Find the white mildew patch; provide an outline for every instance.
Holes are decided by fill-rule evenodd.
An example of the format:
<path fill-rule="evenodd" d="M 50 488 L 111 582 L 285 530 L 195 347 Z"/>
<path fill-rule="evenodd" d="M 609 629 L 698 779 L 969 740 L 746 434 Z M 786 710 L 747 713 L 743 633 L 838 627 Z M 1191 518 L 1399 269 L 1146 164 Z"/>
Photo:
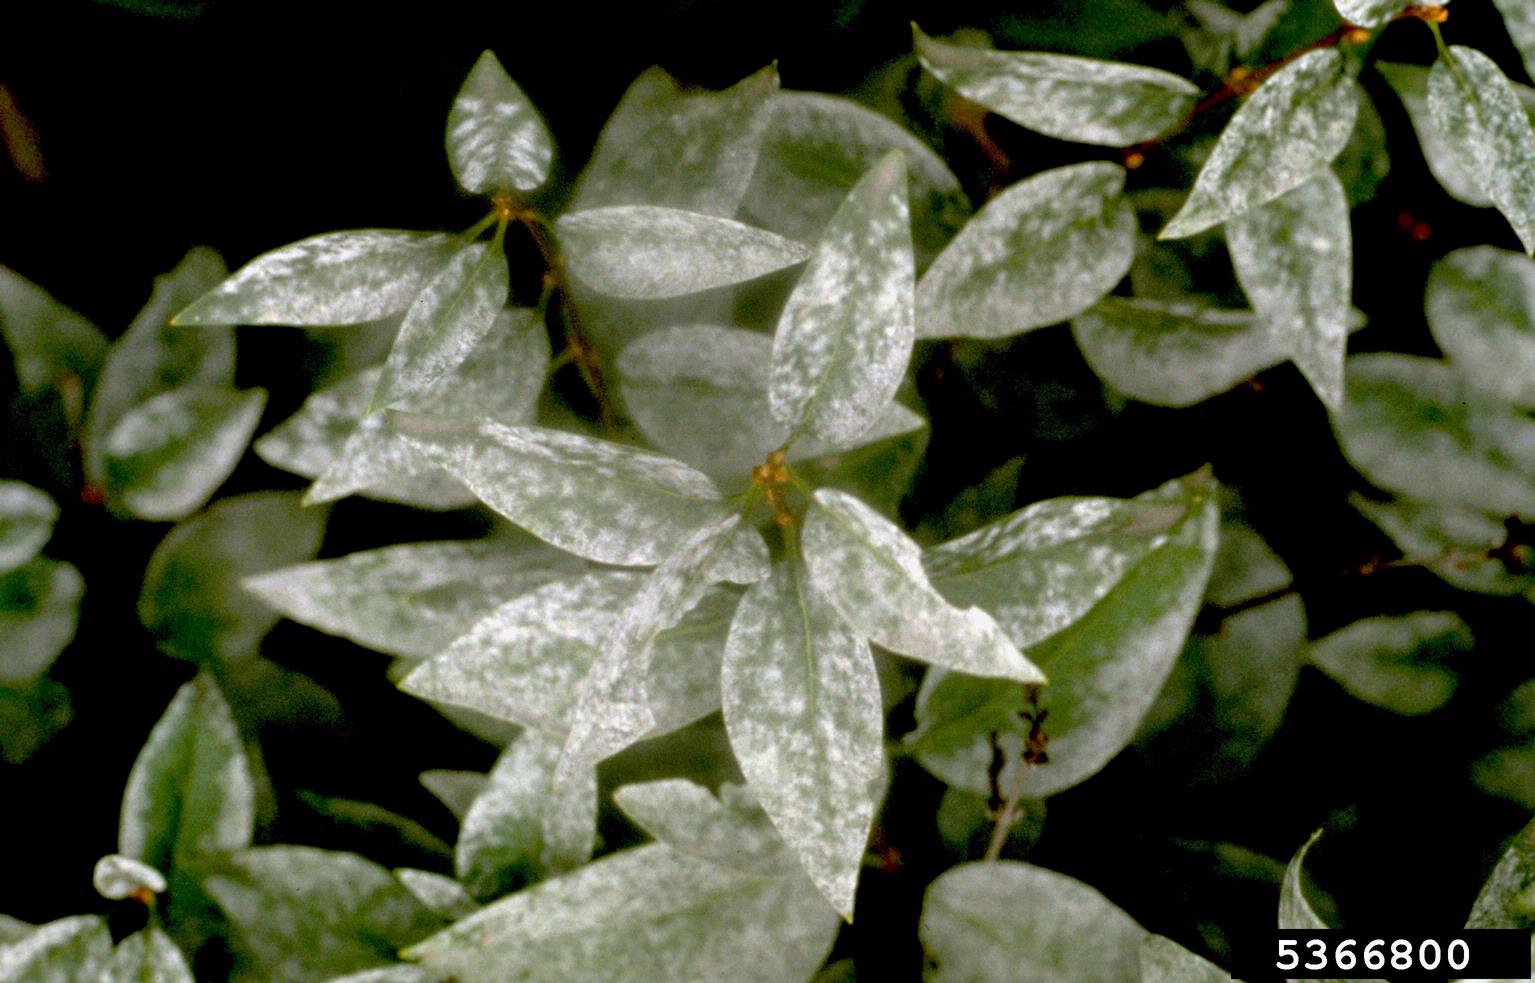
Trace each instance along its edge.
<path fill-rule="evenodd" d="M 482 53 L 457 95 L 448 116 L 446 142 L 450 165 L 462 188 L 480 194 L 501 190 L 530 191 L 545 183 L 553 157 L 553 141 L 531 101 L 506 72 L 491 50 Z"/>
<path fill-rule="evenodd" d="M 142 983 L 147 980 L 157 983 L 194 983 L 194 978 L 185 956 L 167 934 L 157 927 L 150 926 L 124 939 L 118 946 L 96 983 Z"/>
<path fill-rule="evenodd" d="M 1332 47 L 1305 54 L 1263 82 L 1233 115 L 1195 181 L 1195 186 L 1180 211 L 1159 234 L 1160 238 L 1184 238 L 1265 204 L 1319 175 L 1347 144 L 1358 116 L 1359 86 L 1344 69 L 1342 55 Z"/>
<path fill-rule="evenodd" d="M 10 983 L 77 983 L 82 980 L 96 980 L 108 965 L 112 955 L 111 935 L 104 919 L 92 914 L 64 918 L 38 926 L 12 945 L 0 946 L 0 979 Z"/>
<path fill-rule="evenodd" d="M 1310 849 L 1320 838 L 1323 833 L 1319 828 L 1295 854 L 1287 867 L 1282 880 L 1278 916 L 1278 927 L 1282 929 L 1323 930 L 1331 928 L 1315 910 L 1305 896 L 1302 885 L 1305 858 Z M 1370 983 L 1383 983 L 1383 981 L 1370 981 Z"/>
<path fill-rule="evenodd" d="M 1389 22 L 1404 10 L 1404 4 L 1398 0 L 1333 0 L 1334 6 L 1340 16 L 1348 23 L 1370 28 L 1377 28 Z"/>
<path fill-rule="evenodd" d="M 1126 275 L 1134 256 L 1136 225 L 1135 211 L 1123 195 L 1125 171 L 1117 165 L 1095 161 L 1055 169 L 1031 176 L 986 203 L 924 273 L 916 292 L 918 338 L 951 337 L 1001 338 L 1068 319 L 1097 303 Z"/>
<path fill-rule="evenodd" d="M 618 298 L 657 299 L 686 295 L 751 280 L 802 262 L 810 257 L 810 250 L 794 240 L 726 218 L 662 207 L 630 205 L 601 208 L 569 213 L 558 219 L 557 228 L 571 271 L 592 289 Z"/>
<path fill-rule="evenodd" d="M 7 480 L 0 482 L 0 574 L 20 566 L 35 557 L 50 538 L 59 513 L 58 507 L 46 493 L 24 482 Z"/>
<path fill-rule="evenodd" d="M 123 900 L 142 890 L 157 895 L 165 892 L 167 884 L 165 877 L 157 868 L 136 859 L 116 854 L 111 854 L 101 858 L 93 868 L 92 883 L 98 893 L 108 900 Z"/>
<path fill-rule="evenodd" d="M 1186 79 L 1155 68 L 1082 57 L 1040 52 L 1003 51 L 942 43 L 915 31 L 916 49 L 925 68 L 967 98 L 1033 131 L 1066 140 L 1119 148 L 1154 139 L 1183 120 L 1198 100 L 1201 91 Z"/>
<path fill-rule="evenodd" d="M 1260 207 L 1228 221 L 1225 231 L 1237 278 L 1253 307 L 1275 337 L 1278 345 L 1295 363 L 1331 414 L 1343 410 L 1343 367 L 1347 341 L 1353 271 L 1352 238 L 1349 206 L 1341 182 L 1329 170 Z"/>
<path fill-rule="evenodd" d="M 1438 261 L 1430 271 L 1425 307 L 1429 328 L 1437 345 L 1460 373 L 1481 387 L 1524 407 L 1535 407 L 1535 262 L 1523 255 L 1489 246 L 1458 249 Z"/>
<path fill-rule="evenodd" d="M 377 320 L 405 309 L 442 267 L 460 243 L 456 237 L 441 234 L 377 229 L 325 233 L 279 248 L 256 258 L 174 317 L 175 325 L 271 324 L 317 326 L 356 324 Z"/>
<path fill-rule="evenodd" d="M 657 840 L 679 853 L 750 874 L 777 876 L 792 868 L 796 861 L 787 852 L 770 819 L 754 801 L 741 803 L 740 786 L 722 785 L 720 798 L 689 779 L 677 778 L 625 785 L 615 792 L 612 799 L 625 815 Z"/>
<path fill-rule="evenodd" d="M 870 429 L 893 398 L 904 375 L 914 339 L 914 270 L 904 157 L 892 150 L 858 182 L 826 227 L 810 263 L 787 301 L 774 338 L 768 397 L 773 418 L 796 434 L 802 432 L 831 443 L 852 441 Z"/>
<path fill-rule="evenodd" d="M 1526 928 L 1528 923 L 1527 911 L 1524 905 L 1535 869 L 1535 823 L 1524 827 L 1515 837 L 1497 863 L 1474 901 L 1466 924 L 1467 928 Z"/>
<path fill-rule="evenodd" d="M 1224 970 L 1162 935 L 1150 934 L 1143 940 L 1139 955 L 1140 983 L 1231 983 L 1233 977 Z"/>
<path fill-rule="evenodd" d="M 828 597 L 850 626 L 865 638 L 903 655 L 977 676 L 998 677 L 1026 683 L 1045 683 L 1044 674 L 1018 651 L 997 623 L 979 607 L 959 608 L 950 605 L 931 584 L 923 567 L 920 548 L 901 529 L 849 494 L 824 488 L 816 493 L 806 517 L 802 546 L 811 581 L 817 591 Z"/>
<path fill-rule="evenodd" d="M 1519 52 L 1528 72 L 1535 63 L 1535 8 L 1523 0 L 1493 0 L 1493 4 L 1499 13 L 1510 36 Z"/>
<path fill-rule="evenodd" d="M 1456 148 L 1449 144 L 1434 122 L 1428 106 L 1428 82 L 1431 69 L 1424 66 L 1382 62 L 1377 62 L 1375 67 L 1388 81 L 1406 109 L 1420 148 L 1430 171 L 1446 192 L 1456 199 L 1476 207 L 1492 206 L 1492 200 L 1462 164 Z M 1535 92 L 1525 86 L 1515 86 L 1528 114 Z"/>

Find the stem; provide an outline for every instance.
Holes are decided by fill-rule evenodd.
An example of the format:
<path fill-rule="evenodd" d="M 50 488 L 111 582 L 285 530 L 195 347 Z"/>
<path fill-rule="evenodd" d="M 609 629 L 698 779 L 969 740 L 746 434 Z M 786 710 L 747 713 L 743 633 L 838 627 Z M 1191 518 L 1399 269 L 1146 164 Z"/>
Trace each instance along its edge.
<path fill-rule="evenodd" d="M 998 861 L 1013 827 L 1020 817 L 1019 810 L 1019 801 L 1017 797 L 1010 797 L 1004 801 L 1002 808 L 999 812 L 983 859 L 987 861 Z"/>

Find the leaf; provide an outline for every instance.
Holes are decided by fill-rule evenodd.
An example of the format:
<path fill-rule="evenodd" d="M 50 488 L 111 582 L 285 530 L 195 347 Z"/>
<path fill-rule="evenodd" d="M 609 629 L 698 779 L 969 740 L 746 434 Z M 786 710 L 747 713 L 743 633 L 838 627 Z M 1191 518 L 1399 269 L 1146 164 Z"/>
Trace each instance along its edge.
<path fill-rule="evenodd" d="M 1293 857 L 1286 869 L 1281 886 L 1278 915 L 1278 925 L 1279 929 L 1324 930 L 1331 928 L 1317 913 L 1305 895 L 1302 884 L 1304 858 L 1321 835 L 1322 830 L 1317 830 Z M 1316 979 L 1310 983 L 1343 983 L 1343 981 Z M 1365 983 L 1385 983 L 1385 981 L 1369 978 Z"/>
<path fill-rule="evenodd" d="M 1456 370 L 1479 387 L 1525 407 L 1535 406 L 1535 262 L 1524 255 L 1487 246 L 1459 249 L 1438 260 L 1430 272 L 1425 307 L 1429 326 L 1435 341 Z"/>
<path fill-rule="evenodd" d="M 34 930 L 36 926 L 0 913 L 0 949 L 20 940 Z"/>
<path fill-rule="evenodd" d="M 926 978 L 933 983 L 1009 983 L 1024 979 L 1052 980 L 1061 983 L 1118 983 L 1138 979 L 1138 952 L 1144 932 L 1134 920 L 1088 885 L 1047 869 L 1009 860 L 964 864 L 946 871 L 926 889 L 918 932 L 932 968 Z"/>
<path fill-rule="evenodd" d="M 446 142 L 450 165 L 460 185 L 469 192 L 481 194 L 507 190 L 533 191 L 547 180 L 553 156 L 553 141 L 531 101 L 506 72 L 492 51 L 482 52 L 458 93 L 448 116 Z"/>
<path fill-rule="evenodd" d="M 855 632 L 894 652 L 978 676 L 997 677 L 1032 684 L 1044 683 L 1045 675 L 1022 655 L 992 618 L 978 607 L 954 608 L 934 589 L 922 567 L 920 548 L 897 527 L 851 496 L 832 489 L 817 490 L 804 522 L 802 549 L 813 589 L 828 598 Z"/>
<path fill-rule="evenodd" d="M 422 785 L 443 803 L 454 816 L 461 821 L 474 800 L 488 783 L 488 776 L 475 772 L 440 770 L 422 772 L 419 777 Z"/>
<path fill-rule="evenodd" d="M 77 313 L 60 304 L 39 287 L 5 267 L 0 266 L 0 334 L 9 348 L 17 381 L 24 393 L 65 385 L 70 377 L 83 387 L 94 379 L 108 343 L 96 327 Z"/>
<path fill-rule="evenodd" d="M 398 964 L 356 972 L 332 978 L 327 983 L 453 983 L 452 979 L 412 965 Z"/>
<path fill-rule="evenodd" d="M 769 401 L 773 417 L 796 435 L 803 432 L 830 442 L 847 442 L 869 430 L 894 396 L 905 373 L 914 337 L 914 262 L 911 242 L 904 158 L 892 150 L 861 179 L 826 226 L 815 253 L 784 306 L 774 339 L 769 384 Z"/>
<path fill-rule="evenodd" d="M 555 768 L 562 748 L 562 741 L 529 730 L 508 745 L 489 775 L 488 784 L 475 799 L 463 819 L 455 855 L 456 877 L 477 900 L 487 901 L 522 888 L 526 885 L 577 867 L 589 860 L 595 844 L 597 793 L 595 772 L 589 770 L 577 781 L 564 784 L 554 783 Z"/>
<path fill-rule="evenodd" d="M 236 467 L 258 424 L 266 402 L 266 391 L 261 389 L 239 390 L 191 385 L 162 393 L 128 411 L 109 433 L 101 449 L 108 501 L 134 517 L 154 521 L 171 521 L 186 517 L 206 502 Z"/>
<path fill-rule="evenodd" d="M 241 582 L 248 576 L 311 558 L 318 549 L 325 528 L 326 510 L 301 508 L 294 493 L 261 492 L 226 499 L 172 529 L 151 556 L 138 601 L 138 617 L 166 654 L 198 663 L 227 662 L 255 654 L 261 639 L 279 619 L 262 601 L 246 592 Z"/>
<path fill-rule="evenodd" d="M 770 877 L 749 875 L 677 853 L 657 843 L 618 853 L 499 901 L 408 950 L 404 956 L 467 983 L 503 983 L 511 978 L 536 983 L 647 981 L 651 983 L 688 983 L 717 977 L 724 966 L 738 983 L 802 983 L 822 964 L 836 931 L 837 921 L 808 880 L 800 876 Z"/>
<path fill-rule="evenodd" d="M 520 546 L 506 540 L 490 540 L 411 543 L 351 554 L 345 557 L 276 569 L 244 579 L 243 586 L 283 616 L 378 651 L 410 659 L 435 657 L 506 599 L 521 596 L 581 568 L 580 561 L 541 545 Z"/>
<path fill-rule="evenodd" d="M 619 298 L 656 299 L 680 296 L 749 281 L 806 261 L 811 251 L 793 240 L 726 218 L 656 206 L 624 205 L 567 213 L 557 221 L 557 230 L 572 272 L 594 290 Z"/>
<path fill-rule="evenodd" d="M 1496 864 L 1476 897 L 1466 924 L 1466 928 L 1488 928 L 1521 929 L 1529 928 L 1535 919 L 1530 903 L 1530 890 L 1535 881 L 1535 824 L 1530 824 L 1517 833 Z"/>
<path fill-rule="evenodd" d="M 613 794 L 614 802 L 628 818 L 675 852 L 754 875 L 778 875 L 795 862 L 767 816 L 740 786 L 723 785 L 718 798 L 701 785 L 679 778 L 624 785 Z"/>
<path fill-rule="evenodd" d="M 415 395 L 462 363 L 490 331 L 508 300 L 509 274 L 500 234 L 489 244 L 475 243 L 460 250 L 425 284 L 408 309 L 382 372 L 370 411 L 401 405 L 406 398 Z"/>
<path fill-rule="evenodd" d="M 298 801 L 334 835 L 346 835 L 380 849 L 404 850 L 436 859 L 449 860 L 454 853 L 451 846 L 415 820 L 371 802 L 323 795 L 304 789 L 298 789 L 295 794 Z"/>
<path fill-rule="evenodd" d="M 120 943 L 99 979 L 99 983 L 194 983 L 194 977 L 183 953 L 163 931 L 151 925 L 126 938 Z"/>
<path fill-rule="evenodd" d="M 1326 48 L 1304 54 L 1267 79 L 1241 106 L 1226 127 L 1195 181 L 1195 186 L 1181 210 L 1158 235 L 1162 239 L 1185 238 L 1264 205 L 1319 175 L 1347 144 L 1358 115 L 1358 85 L 1344 69 L 1342 56 L 1336 49 Z"/>
<path fill-rule="evenodd" d="M 304 239 L 259 256 L 171 319 L 174 325 L 274 324 L 312 326 L 359 324 L 380 319 L 405 310 L 462 243 L 454 236 L 418 232 L 371 229 L 327 233 Z"/>
<path fill-rule="evenodd" d="M 391 424 L 402 437 L 464 483 L 490 508 L 553 545 L 597 562 L 629 566 L 657 564 L 697 529 L 729 514 L 718 492 L 706 476 L 672 459 L 608 442 L 540 427 L 510 427 L 490 421 L 445 421 L 391 414 Z"/>
<path fill-rule="evenodd" d="M 1535 71 L 1531 71 L 1531 66 L 1535 64 L 1535 10 L 1521 0 L 1493 0 L 1493 4 L 1502 18 L 1510 36 L 1519 52 L 1529 74 L 1535 75 Z"/>
<path fill-rule="evenodd" d="M 1507 542 L 1509 532 L 1501 519 L 1473 509 L 1404 500 L 1378 502 L 1351 495 L 1351 503 L 1384 532 L 1404 556 L 1424 557 L 1423 566 L 1447 582 L 1463 590 L 1506 596 L 1522 594 L 1535 587 L 1535 577 L 1510 571 L 1490 553 Z"/>
<path fill-rule="evenodd" d="M 393 873 L 418 901 L 445 920 L 452 921 L 465 917 L 478 910 L 479 906 L 459 882 L 448 876 L 428 871 L 409 868 L 396 868 Z"/>
<path fill-rule="evenodd" d="M 10 573 L 0 574 L 0 685 L 21 685 L 40 678 L 74 637 L 78 622 L 80 601 L 84 592 L 84 582 L 78 570 L 69 564 L 38 556 Z"/>
<path fill-rule="evenodd" d="M 384 869 L 354 854 L 297 846 L 274 846 L 249 849 L 228 856 L 202 880 L 205 888 L 224 911 L 234 928 L 238 947 L 258 963 L 263 979 L 278 983 L 300 983 L 394 962 L 396 950 L 422 938 L 443 924 Z"/>
<path fill-rule="evenodd" d="M 769 120 L 769 105 L 779 86 L 776 68 L 769 66 L 722 92 L 689 92 L 659 67 L 647 70 L 630 87 L 604 127 L 570 204 L 571 211 L 630 204 L 663 206 L 725 217 L 734 216 L 749 186 Z"/>
<path fill-rule="evenodd" d="M 122 900 L 146 892 L 150 895 L 157 895 L 166 891 L 167 883 L 163 874 L 152 866 L 135 859 L 117 854 L 112 854 L 99 859 L 93 871 L 93 885 L 99 894 L 109 900 Z"/>
<path fill-rule="evenodd" d="M 1403 11 L 1403 4 L 1398 0 L 1332 0 L 1340 17 L 1347 23 L 1369 28 L 1378 28 L 1391 21 Z"/>
<path fill-rule="evenodd" d="M 0 480 L 0 575 L 14 570 L 33 559 L 52 536 L 53 528 L 59 514 L 58 507 L 45 492 L 20 481 Z"/>
<path fill-rule="evenodd" d="M 1457 675 L 1443 664 L 1471 651 L 1475 642 L 1468 626 L 1454 612 L 1422 611 L 1403 616 L 1363 618 L 1311 644 L 1308 653 L 1310 660 L 1358 699 L 1400 714 L 1415 715 L 1429 713 L 1444 705 L 1457 689 Z"/>
<path fill-rule="evenodd" d="M 1429 73 L 1427 100 L 1430 117 L 1464 171 L 1509 220 L 1528 253 L 1535 252 L 1535 129 L 1511 83 L 1484 53 L 1459 45 L 1448 48 Z"/>
<path fill-rule="evenodd" d="M 111 958 L 111 937 L 105 921 L 101 917 L 80 915 L 63 918 L 38 927 L 17 942 L 0 948 L 0 983 L 96 983 Z"/>
<path fill-rule="evenodd" d="M 1229 983 L 1233 978 L 1223 970 L 1164 936 L 1150 934 L 1145 937 L 1140 947 L 1139 962 L 1141 983 Z"/>
<path fill-rule="evenodd" d="M 1423 66 L 1382 62 L 1376 62 L 1376 67 L 1395 91 L 1407 112 L 1420 148 L 1430 171 L 1439 184 L 1454 198 L 1477 207 L 1487 207 L 1493 203 L 1461 162 L 1458 152 L 1439 131 L 1429 110 L 1427 93 L 1430 68 Z M 1528 112 L 1535 92 L 1523 86 L 1515 86 Z"/>
<path fill-rule="evenodd" d="M 1128 273 L 1135 250 L 1136 217 L 1132 207 L 1122 194 L 1126 172 L 1115 164 L 1091 162 L 1046 171 L 1021 181 L 991 200 L 971 219 L 922 276 L 916 291 L 917 335 L 921 338 L 949 337 L 1002 338 L 1072 318 L 1101 300 Z"/>
<path fill-rule="evenodd" d="M 799 562 L 786 562 L 746 592 L 730 628 L 721 675 L 724 717 L 732 751 L 755 796 L 816 886 L 843 918 L 851 920 L 856 886 L 873 817 L 882 794 L 884 717 L 878 677 L 867 642 L 849 629 L 824 597 L 806 583 L 806 575 Z"/>
<path fill-rule="evenodd" d="M 1150 67 L 1042 52 L 1006 51 L 943 43 L 914 30 L 915 46 L 923 67 L 968 99 L 1026 128 L 1060 139 L 1112 147 L 1122 147 L 1155 139 L 1187 117 L 1201 92 L 1187 79 Z"/>
<path fill-rule="evenodd" d="M 1437 360 L 1383 353 L 1351 357 L 1346 366 L 1347 398 L 1344 414 L 1333 422 L 1343 450 L 1351 463 L 1377 486 L 1435 504 L 1468 507 L 1501 515 L 1518 514 L 1535 516 L 1535 421 L 1501 399 L 1481 391 L 1459 378 L 1448 364 Z"/>
<path fill-rule="evenodd" d="M 1226 233 L 1237 278 L 1256 311 L 1332 413 L 1343 410 L 1343 365 L 1348 333 L 1353 266 L 1349 208 L 1341 183 L 1329 170 L 1258 208 L 1251 209 L 1227 222 Z"/>

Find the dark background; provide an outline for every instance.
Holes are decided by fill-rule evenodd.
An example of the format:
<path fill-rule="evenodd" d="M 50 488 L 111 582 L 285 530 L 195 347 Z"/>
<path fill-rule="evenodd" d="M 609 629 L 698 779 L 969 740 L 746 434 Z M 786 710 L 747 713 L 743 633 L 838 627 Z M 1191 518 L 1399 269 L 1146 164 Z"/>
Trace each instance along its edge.
<path fill-rule="evenodd" d="M 465 228 L 484 208 L 456 191 L 441 146 L 444 116 L 465 71 L 490 46 L 549 121 L 568 179 L 630 79 L 654 62 L 699 85 L 724 86 L 777 58 L 785 87 L 857 93 L 909 70 L 909 21 L 936 35 L 967 25 L 991 30 L 998 45 L 1108 54 L 1188 72 L 1181 46 L 1157 34 L 1172 3 L 1096 2 L 789 3 L 683 2 L 614 5 L 439 2 L 401 7 L 355 2 L 35 2 L 0 8 L 0 80 L 34 129 L 45 172 L 28 179 L 0 160 L 0 260 L 116 336 L 147 297 L 150 283 L 194 244 L 213 245 L 234 268 L 263 250 L 322 231 L 352 227 Z M 1456 593 L 1420 570 L 1344 579 L 1335 575 L 1391 548 L 1344 500 L 1365 484 L 1341 459 L 1322 410 L 1290 365 L 1191 410 L 1111 409 L 1063 327 L 1036 332 L 994 353 L 981 383 L 947 372 L 937 347 L 919 350 L 917 376 L 932 419 L 934 449 L 904 510 L 913 522 L 938 512 L 956 492 L 1015 455 L 1028 455 L 1020 502 L 1066 493 L 1132 494 L 1208 462 L 1244 495 L 1250 520 L 1295 571 L 1315 637 L 1364 615 L 1453 608 L 1471 621 L 1480 645 L 1449 708 L 1413 721 L 1363 706 L 1306 669 L 1281 731 L 1247 774 L 1214 786 L 1189 782 L 1190 762 L 1131 751 L 1093 780 L 1051 801 L 1045 833 L 1028 859 L 1087 880 L 1151 929 L 1209 953 L 1214 938 L 1256 938 L 1274 924 L 1273 865 L 1237 877 L 1207 846 L 1231 842 L 1283 863 L 1317 826 L 1329 825 L 1311 869 L 1350 922 L 1446 931 L 1458 925 L 1503 842 L 1528 819 L 1522 808 L 1481 794 L 1469 783 L 1469 762 L 1499 741 L 1492 709 L 1529 671 L 1529 605 Z M 135 752 L 189 667 L 158 654 L 132 612 L 145 560 L 167 527 L 111 520 L 18 456 L 0 463 L 0 473 L 44 483 L 67 507 L 49 553 L 79 565 L 88 582 L 79 637 L 53 670 L 74 696 L 75 721 L 23 766 L 0 766 L 0 910 L 34 922 L 104 907 L 89 888 L 90 864 L 114 848 L 118 800 Z M 453 820 L 413 779 L 424 768 L 487 768 L 496 754 L 386 683 L 383 658 L 287 623 L 267 638 L 264 653 L 335 695 L 260 724 L 259 739 L 283 808 L 266 839 L 355 849 L 387 864 L 441 865 L 389 830 L 361 832 L 325 820 L 295 797 L 298 789 L 383 804 L 452 842 Z M 1355 210 L 1356 302 L 1372 319 L 1351 347 L 1433 353 L 1421 312 L 1422 280 L 1431 260 L 1462 244 L 1515 242 L 1498 217 L 1455 204 L 1429 178 L 1400 108 L 1378 79 L 1365 76 L 1390 133 L 1393 171 L 1376 198 Z M 956 858 L 942 851 L 932 824 L 941 786 L 904 761 L 877 835 L 886 863 L 863 878 L 858 919 L 838 945 L 869 979 L 914 979 L 921 966 L 914 925 L 922 887 Z M 991 118 L 986 130 L 1014 163 L 1000 175 L 963 131 L 922 120 L 973 196 L 1033 171 L 1101 152 L 1053 143 Z M 472 513 L 435 517 L 351 499 L 336 508 L 323 556 L 410 539 L 474 534 L 480 522 Z M 296 332 L 242 330 L 240 380 L 273 391 L 263 431 L 293 411 L 304 396 L 303 347 Z M 1483 47 L 1521 82 L 1518 59 L 1486 4 L 1455 4 L 1446 36 Z M 1386 35 L 1387 58 L 1428 63 L 1434 52 L 1421 25 L 1401 24 Z M 225 491 L 299 485 L 250 456 Z M 1426 242 L 1402 229 L 1426 222 Z"/>

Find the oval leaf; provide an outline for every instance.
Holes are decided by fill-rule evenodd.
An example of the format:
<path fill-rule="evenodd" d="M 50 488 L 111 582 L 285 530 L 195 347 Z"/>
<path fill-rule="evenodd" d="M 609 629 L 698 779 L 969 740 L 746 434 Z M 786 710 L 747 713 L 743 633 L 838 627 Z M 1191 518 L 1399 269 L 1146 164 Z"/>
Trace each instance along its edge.
<path fill-rule="evenodd" d="M 553 155 L 553 141 L 531 101 L 508 75 L 492 51 L 483 51 L 457 94 L 448 117 L 446 143 L 450 165 L 460 185 L 467 191 L 484 194 L 500 190 L 530 191 L 542 185 L 548 176 Z"/>
<path fill-rule="evenodd" d="M 1425 304 L 1427 319 L 1436 343 L 1457 370 L 1480 387 L 1526 407 L 1535 406 L 1535 261 L 1517 253 L 1486 246 L 1456 250 L 1438 261 L 1431 270 Z"/>
<path fill-rule="evenodd" d="M 53 528 L 59 513 L 58 507 L 46 493 L 22 481 L 0 481 L 0 573 L 5 573 L 15 569 L 33 559 L 52 536 Z"/>
<path fill-rule="evenodd" d="M 1365 618 L 1315 641 L 1308 649 L 1308 659 L 1356 697 L 1371 704 L 1405 715 L 1430 713 L 1447 703 L 1457 687 L 1458 676 L 1445 662 L 1470 652 L 1476 642 L 1467 625 L 1453 612 L 1424 611 L 1402 616 Z"/>

